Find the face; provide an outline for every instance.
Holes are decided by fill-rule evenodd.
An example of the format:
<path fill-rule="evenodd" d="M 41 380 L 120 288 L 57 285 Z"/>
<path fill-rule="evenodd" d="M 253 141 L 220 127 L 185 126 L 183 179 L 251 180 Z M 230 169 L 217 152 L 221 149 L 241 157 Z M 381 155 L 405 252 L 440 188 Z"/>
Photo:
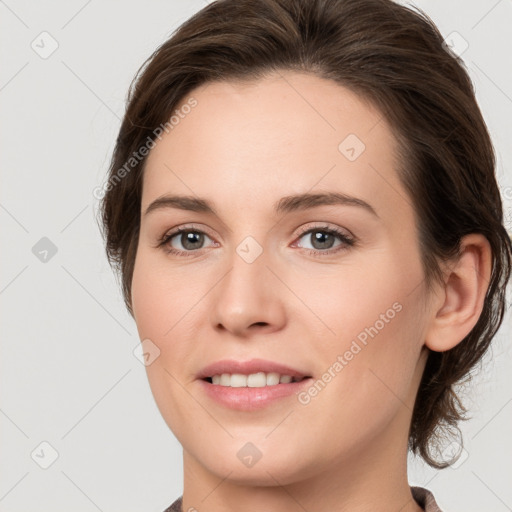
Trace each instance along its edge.
<path fill-rule="evenodd" d="M 426 297 L 413 206 L 397 176 L 396 142 L 382 115 L 350 90 L 320 77 L 288 72 L 251 83 L 209 83 L 190 94 L 198 102 L 152 149 L 146 162 L 141 209 L 141 227 L 132 284 L 132 304 L 139 334 L 153 354 L 146 368 L 152 392 L 163 417 L 184 448 L 185 457 L 203 471 L 238 481 L 267 482 L 278 476 L 281 483 L 292 482 L 342 464 L 365 461 L 405 443 L 414 399 L 425 361 L 423 343 L 426 326 Z M 203 374 L 226 374 L 219 384 L 209 383 Z M 260 374 L 247 380 L 228 374 Z M 283 374 L 293 374 L 298 382 L 287 383 Z M 188 196 L 190 201 L 169 200 L 169 196 Z M 220 360 L 228 365 L 207 369 Z"/>

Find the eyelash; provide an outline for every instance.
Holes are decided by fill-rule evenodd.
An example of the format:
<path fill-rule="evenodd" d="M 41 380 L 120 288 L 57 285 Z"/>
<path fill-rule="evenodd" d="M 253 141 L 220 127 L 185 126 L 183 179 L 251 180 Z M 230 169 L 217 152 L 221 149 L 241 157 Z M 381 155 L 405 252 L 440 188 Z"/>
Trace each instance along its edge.
<path fill-rule="evenodd" d="M 337 237 L 341 240 L 342 244 L 334 248 L 325 250 L 305 249 L 310 256 L 318 257 L 322 257 L 347 250 L 355 245 L 355 237 L 350 236 L 338 229 L 326 226 L 317 226 L 306 228 L 301 231 L 297 238 L 299 239 L 310 233 L 317 232 L 323 232 Z M 211 238 L 207 233 L 199 229 L 192 227 L 180 227 L 160 238 L 156 247 L 161 248 L 167 253 L 183 257 L 192 257 L 200 250 L 182 251 L 169 246 L 168 243 L 175 237 L 183 233 L 196 233 L 203 234 Z"/>

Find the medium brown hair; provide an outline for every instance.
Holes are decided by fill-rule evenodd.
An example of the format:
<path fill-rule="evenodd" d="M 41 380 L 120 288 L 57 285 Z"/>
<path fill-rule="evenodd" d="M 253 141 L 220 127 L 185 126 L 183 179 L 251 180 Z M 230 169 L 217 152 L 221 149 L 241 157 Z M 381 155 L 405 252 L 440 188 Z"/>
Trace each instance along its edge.
<path fill-rule="evenodd" d="M 180 102 L 199 85 L 215 81 L 244 81 L 257 80 L 281 70 L 304 72 L 328 79 L 348 88 L 377 107 L 391 127 L 398 143 L 400 167 L 397 171 L 414 207 L 426 285 L 441 279 L 440 262 L 457 256 L 463 235 L 481 232 L 488 240 L 492 250 L 492 272 L 482 313 L 473 330 L 454 348 L 445 352 L 430 352 L 416 399 L 409 435 L 409 447 L 434 467 L 445 467 L 451 463 L 436 460 L 433 453 L 441 434 L 456 428 L 466 411 L 455 391 L 455 386 L 467 377 L 483 356 L 503 319 L 505 308 L 505 289 L 510 279 L 512 246 L 504 226 L 501 198 L 495 175 L 495 156 L 490 137 L 475 98 L 473 86 L 461 60 L 443 46 L 443 38 L 430 18 L 422 11 L 416 12 L 388 0 L 216 0 L 198 12 L 176 30 L 142 65 L 129 89 L 127 107 L 112 157 L 107 185 L 100 206 L 101 224 L 109 262 L 121 276 L 125 303 L 132 317 L 131 285 L 139 233 L 143 169 L 146 158 L 130 160 L 148 140 L 152 140 Z"/>

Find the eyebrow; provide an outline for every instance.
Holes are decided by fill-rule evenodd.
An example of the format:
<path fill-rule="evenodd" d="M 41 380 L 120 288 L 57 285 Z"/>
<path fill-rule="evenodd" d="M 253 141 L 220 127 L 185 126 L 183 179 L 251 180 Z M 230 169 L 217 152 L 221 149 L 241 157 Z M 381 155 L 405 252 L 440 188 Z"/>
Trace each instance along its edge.
<path fill-rule="evenodd" d="M 378 218 L 378 214 L 370 204 L 359 198 L 336 192 L 329 192 L 327 193 L 307 193 L 291 195 L 283 197 L 274 204 L 274 210 L 276 214 L 281 214 L 305 210 L 321 206 L 340 205 L 361 207 Z M 166 195 L 155 199 L 147 208 L 143 216 L 145 216 L 154 211 L 162 209 L 173 208 L 189 211 L 212 214 L 218 216 L 217 212 L 213 206 L 208 200 L 192 196 Z"/>

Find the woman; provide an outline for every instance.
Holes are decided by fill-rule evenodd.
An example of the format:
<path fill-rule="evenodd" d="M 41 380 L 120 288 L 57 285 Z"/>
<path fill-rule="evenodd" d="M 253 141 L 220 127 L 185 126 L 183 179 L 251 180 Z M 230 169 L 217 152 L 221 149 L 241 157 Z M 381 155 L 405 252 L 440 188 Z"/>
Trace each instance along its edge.
<path fill-rule="evenodd" d="M 146 61 L 131 89 L 102 204 L 102 219 L 108 257 L 121 274 L 126 305 L 136 322 L 144 350 L 150 387 L 165 421 L 183 446 L 184 490 L 168 511 L 276 511 L 323 510 L 440 511 L 432 493 L 407 483 L 407 449 L 439 468 L 453 463 L 463 447 L 455 441 L 443 447 L 441 435 L 455 430 L 465 411 L 453 389 L 481 359 L 501 323 L 511 268 L 511 242 L 504 227 L 492 145 L 467 74 L 430 19 L 387 0 L 218 0 L 194 15 Z"/>

